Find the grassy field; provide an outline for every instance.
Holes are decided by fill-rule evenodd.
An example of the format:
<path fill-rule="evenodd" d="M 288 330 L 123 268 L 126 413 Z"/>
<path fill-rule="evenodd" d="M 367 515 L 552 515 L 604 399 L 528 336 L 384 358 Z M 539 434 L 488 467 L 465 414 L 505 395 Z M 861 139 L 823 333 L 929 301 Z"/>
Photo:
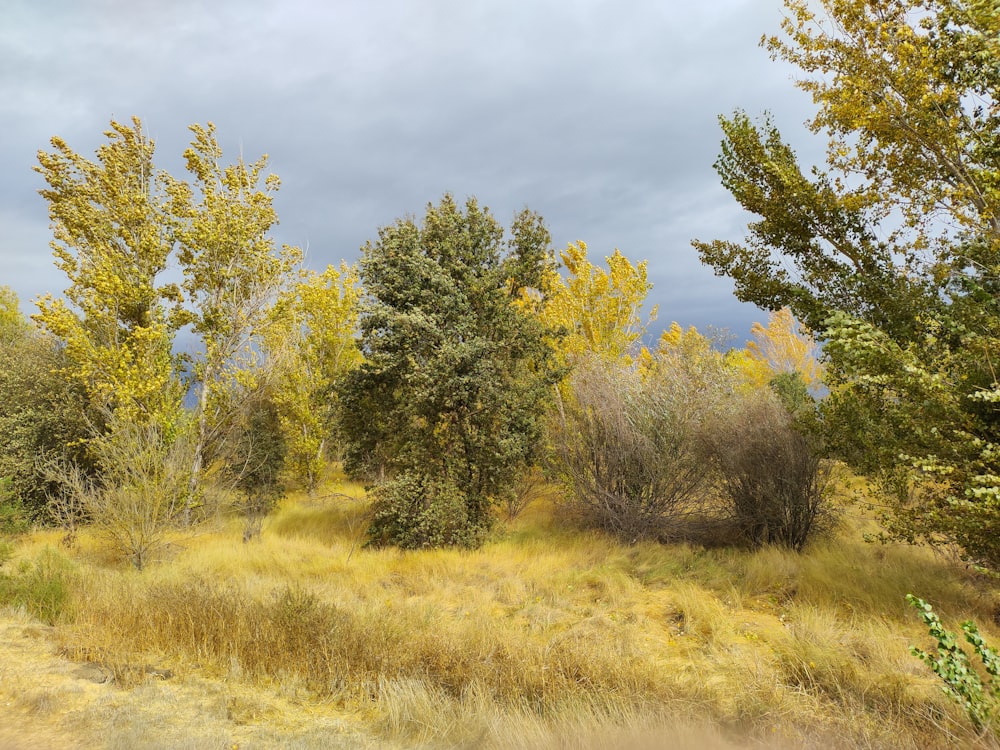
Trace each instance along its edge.
<path fill-rule="evenodd" d="M 365 504 L 358 487 L 334 480 L 315 498 L 292 496 L 265 525 L 262 539 L 243 545 L 239 521 L 225 519 L 173 540 L 156 564 L 139 574 L 113 558 L 84 533 L 74 549 L 61 548 L 58 532 L 39 532 L 17 541 L 6 564 L 8 605 L 0 611 L 0 698 L 19 730 L 0 734 L 0 747 L 324 748 L 328 747 L 639 748 L 678 747 L 856 747 L 873 748 L 994 747 L 991 740 L 978 738 L 908 647 L 933 645 L 904 596 L 911 591 L 932 602 L 950 628 L 969 616 L 979 623 L 988 641 L 1000 644 L 1000 586 L 923 549 L 865 544 L 861 534 L 871 526 L 851 507 L 836 534 L 800 555 L 772 548 L 757 552 L 648 544 L 630 547 L 567 527 L 545 499 L 534 504 L 479 551 L 363 550 Z"/>

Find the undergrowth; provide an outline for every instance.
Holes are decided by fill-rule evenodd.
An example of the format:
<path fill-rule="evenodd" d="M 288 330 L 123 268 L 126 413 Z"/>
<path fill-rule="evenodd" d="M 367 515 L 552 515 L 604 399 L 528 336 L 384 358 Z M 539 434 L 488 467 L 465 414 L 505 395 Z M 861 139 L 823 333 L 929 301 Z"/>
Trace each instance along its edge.
<path fill-rule="evenodd" d="M 888 747 L 987 746 L 907 650 L 921 628 L 904 601 L 906 591 L 920 590 L 950 615 L 991 622 L 997 595 L 988 583 L 919 549 L 867 546 L 851 528 L 801 554 L 770 547 L 755 552 L 648 543 L 624 547 L 605 536 L 562 529 L 547 502 L 535 502 L 481 550 L 404 551 L 360 547 L 365 501 L 337 492 L 322 500 L 299 498 L 284 504 L 254 543 L 241 544 L 238 522 L 184 541 L 171 558 L 139 574 L 91 554 L 83 537 L 74 564 L 43 549 L 44 534 L 20 541 L 6 577 L 39 592 L 42 580 L 58 580 L 67 592 L 65 602 L 48 615 L 66 654 L 102 664 L 123 688 L 148 680 L 148 664 L 167 664 L 174 673 L 227 679 L 366 718 L 374 730 L 399 742 L 488 747 L 599 747 L 607 737 L 636 737 L 636 746 L 657 746 L 682 731 L 694 731 L 693 746 L 738 744 Z"/>

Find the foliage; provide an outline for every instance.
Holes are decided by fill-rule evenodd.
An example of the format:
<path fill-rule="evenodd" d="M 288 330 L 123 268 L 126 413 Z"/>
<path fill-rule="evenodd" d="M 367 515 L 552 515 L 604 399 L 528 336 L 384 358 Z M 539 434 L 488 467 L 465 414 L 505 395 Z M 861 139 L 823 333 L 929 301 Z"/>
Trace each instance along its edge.
<path fill-rule="evenodd" d="M 517 215 L 506 243 L 502 226 L 471 197 L 462 210 L 448 194 L 438 206 L 428 205 L 422 225 L 408 218 L 380 230 L 378 242 L 366 244 L 360 270 L 367 296 L 361 307 L 361 348 L 366 360 L 345 376 L 339 389 L 341 427 L 346 443 L 346 468 L 354 475 L 401 477 L 407 488 L 421 484 L 432 487 L 445 506 L 438 517 L 449 518 L 456 493 L 461 499 L 464 528 L 474 537 L 490 524 L 492 506 L 536 459 L 549 388 L 558 378 L 544 324 L 521 303 L 527 289 L 541 288 L 542 274 L 550 260 L 549 236 L 538 216 L 527 211 Z M 406 528 L 424 515 L 399 514 L 396 525 L 381 522 L 373 526 L 373 540 L 409 544 Z M 404 506 L 414 495 L 399 485 Z M 425 536 L 458 541 L 460 535 L 443 531 L 445 537 Z"/>
<path fill-rule="evenodd" d="M 489 529 L 489 517 L 470 518 L 466 495 L 449 478 L 438 478 L 425 473 L 403 472 L 376 486 L 373 492 L 372 517 L 368 533 L 371 543 L 378 545 L 393 544 L 404 549 L 414 549 L 426 547 L 461 546 L 473 548 L 480 545 Z"/>
<path fill-rule="evenodd" d="M 819 362 L 819 348 L 812 336 L 798 325 L 791 311 L 787 306 L 769 314 L 767 327 L 756 321 L 751 328 L 754 340 L 747 343 L 747 350 L 751 358 L 765 364 L 773 376 L 788 373 L 797 373 L 802 382 L 809 390 L 816 391 L 822 386 L 822 368 Z"/>
<path fill-rule="evenodd" d="M 49 494 L 59 491 L 57 487 L 46 481 L 42 465 L 53 458 L 66 456 L 79 463 L 87 471 L 92 471 L 83 442 L 91 433 L 85 394 L 79 382 L 66 378 L 61 374 L 70 364 L 64 350 L 53 337 L 38 330 L 18 313 L 9 319 L 11 323 L 0 336 L 0 476 L 8 482 L 9 504 L 31 520 L 42 520 Z M 17 312 L 16 297 L 11 295 L 13 312 Z"/>
<path fill-rule="evenodd" d="M 559 254 L 567 273 L 565 280 L 554 268 L 548 269 L 544 277 L 544 299 L 540 312 L 542 320 L 551 328 L 564 330 L 566 334 L 558 343 L 558 349 L 564 362 L 574 362 L 586 354 L 595 354 L 609 362 L 628 362 L 636 353 L 637 345 L 648 326 L 656 317 L 656 307 L 644 323 L 640 313 L 651 285 L 647 279 L 647 262 L 643 261 L 634 265 L 618 250 L 606 258 L 608 271 L 596 266 L 587 259 L 587 246 L 583 241 L 570 244 Z"/>
<path fill-rule="evenodd" d="M 287 447 L 277 405 L 273 395 L 265 386 L 246 399 L 233 439 L 229 441 L 224 458 L 224 471 L 242 498 L 237 504 L 244 521 L 244 542 L 260 536 L 263 520 L 274 508 L 284 491 L 281 473 L 286 460 Z"/>
<path fill-rule="evenodd" d="M 975 623 L 969 619 L 961 623 L 961 628 L 967 641 L 981 661 L 987 675 L 986 684 L 973 666 L 965 650 L 959 645 L 955 634 L 944 627 L 929 603 L 908 593 L 907 600 L 917 611 L 937 644 L 937 656 L 913 646 L 909 650 L 924 663 L 944 682 L 940 689 L 962 707 L 978 732 L 993 732 L 994 723 L 1000 711 L 1000 658 L 995 649 L 986 644 Z"/>
<path fill-rule="evenodd" d="M 719 489 L 726 502 L 726 514 L 732 519 L 738 532 L 752 548 L 778 544 L 800 551 L 830 517 L 828 475 L 810 438 L 796 427 L 793 416 L 778 397 L 766 391 L 741 397 L 725 414 L 716 417 L 702 432 L 708 454 L 719 477 Z"/>
<path fill-rule="evenodd" d="M 334 385 L 346 372 L 358 366 L 362 357 L 357 347 L 358 307 L 361 294 L 357 269 L 342 263 L 339 269 L 330 265 L 321 275 L 311 271 L 303 272 L 298 283 L 284 292 L 273 309 L 264 339 L 274 390 L 273 396 L 287 447 L 287 465 L 292 474 L 304 483 L 309 493 L 315 490 L 324 461 L 336 455 L 335 435 L 336 393 Z"/>
<path fill-rule="evenodd" d="M 998 383 L 991 357 L 1000 343 L 997 281 L 1000 277 L 1000 176 L 995 163 L 1000 147 L 1000 19 L 996 3 L 953 0 L 823 0 L 821 10 L 802 0 L 788 0 L 783 36 L 765 40 L 773 55 L 798 66 L 807 76 L 800 83 L 819 107 L 811 129 L 829 135 L 826 167 L 807 176 L 769 118 L 756 125 L 742 112 L 721 120 L 725 138 L 716 167 L 724 185 L 744 208 L 761 218 L 750 225 L 746 242 L 695 242 L 704 261 L 735 281 L 737 297 L 775 311 L 785 306 L 823 341 L 831 396 L 823 407 L 830 445 L 892 492 L 895 509 L 888 518 L 894 538 L 959 544 L 968 558 L 994 566 L 1000 563 L 1000 500 Z"/>
<path fill-rule="evenodd" d="M 187 316 L 203 350 L 196 363 L 197 401 L 188 508 L 196 501 L 205 454 L 226 433 L 237 414 L 221 405 L 235 405 L 230 392 L 239 390 L 241 376 L 258 364 L 258 353 L 271 308 L 301 259 L 301 250 L 285 245 L 277 252 L 269 232 L 278 219 L 271 201 L 281 182 L 275 174 L 263 175 L 267 165 L 267 155 L 248 165 L 241 157 L 236 163 L 223 167 L 220 163 L 222 154 L 212 122 L 207 127 L 192 125 L 193 140 L 184 154 L 188 171 L 194 176 L 194 187 L 178 180 L 170 180 L 171 211 L 175 217 L 179 260 L 184 276 L 183 287 L 195 309 Z"/>
<path fill-rule="evenodd" d="M 135 118 L 130 126 L 113 121 L 94 163 L 75 153 L 58 136 L 51 139 L 54 153 L 38 152 L 38 170 L 50 187 L 39 192 L 48 203 L 54 238 L 52 245 L 56 265 L 70 281 L 65 300 L 46 294 L 36 301 L 40 312 L 33 318 L 64 344 L 69 363 L 64 374 L 83 385 L 92 408 L 120 410 L 124 419 L 156 422 L 170 430 L 177 417 L 181 394 L 171 349 L 178 321 L 170 313 L 169 306 L 180 299 L 175 285 L 158 285 L 158 277 L 165 271 L 173 244 L 172 225 L 166 206 L 165 177 L 153 167 L 154 142 L 142 132 L 141 122 Z"/>
<path fill-rule="evenodd" d="M 29 525 L 26 512 L 18 495 L 14 492 L 11 480 L 5 477 L 0 477 L 0 537 L 14 535 L 22 533 L 28 529 Z"/>

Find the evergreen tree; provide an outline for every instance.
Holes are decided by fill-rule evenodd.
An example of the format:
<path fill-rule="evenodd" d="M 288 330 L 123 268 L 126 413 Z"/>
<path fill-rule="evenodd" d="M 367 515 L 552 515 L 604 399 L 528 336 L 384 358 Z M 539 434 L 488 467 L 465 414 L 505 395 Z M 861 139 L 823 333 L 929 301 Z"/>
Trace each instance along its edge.
<path fill-rule="evenodd" d="M 518 477 L 535 459 L 543 427 L 546 398 L 559 374 L 554 364 L 546 327 L 525 303 L 527 289 L 539 290 L 552 258 L 549 235 L 540 218 L 527 210 L 518 215 L 506 242 L 502 226 L 472 198 L 462 210 L 448 194 L 437 206 L 429 205 L 422 224 L 406 218 L 380 230 L 378 241 L 364 246 L 360 273 L 367 296 L 361 307 L 361 348 L 366 360 L 341 383 L 341 423 L 346 442 L 346 468 L 352 474 L 378 478 L 371 542 L 407 546 L 476 545 L 491 524 L 491 506 L 511 491 Z"/>

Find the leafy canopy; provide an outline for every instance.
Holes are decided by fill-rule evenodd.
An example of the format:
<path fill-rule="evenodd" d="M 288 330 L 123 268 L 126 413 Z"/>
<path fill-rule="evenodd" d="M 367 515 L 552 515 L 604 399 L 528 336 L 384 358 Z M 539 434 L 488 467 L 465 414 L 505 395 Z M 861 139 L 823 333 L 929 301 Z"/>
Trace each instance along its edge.
<path fill-rule="evenodd" d="M 703 261 L 735 281 L 737 297 L 775 311 L 785 306 L 824 342 L 831 395 L 824 408 L 832 443 L 857 466 L 879 477 L 900 501 L 889 519 L 892 534 L 910 540 L 957 542 L 972 559 L 1000 565 L 1000 517 L 1000 421 L 993 405 L 1000 397 L 993 357 L 1000 344 L 1000 166 L 1000 4 L 993 0 L 787 0 L 783 34 L 763 41 L 773 56 L 795 64 L 804 74 L 798 85 L 811 94 L 818 110 L 810 128 L 828 137 L 826 165 L 806 173 L 769 118 L 755 123 L 742 111 L 721 120 L 725 138 L 716 167 L 724 185 L 745 209 L 756 215 L 745 242 L 695 242 Z"/>
<path fill-rule="evenodd" d="M 373 542 L 418 546 L 429 544 L 475 544 L 490 524 L 490 507 L 510 491 L 519 475 L 534 461 L 543 425 L 544 402 L 559 373 L 553 363 L 547 327 L 523 303 L 527 289 L 542 289 L 543 274 L 552 262 L 549 235 L 539 216 L 526 210 L 516 216 L 507 239 L 501 225 L 471 197 L 462 208 L 447 194 L 438 205 L 429 205 L 421 224 L 408 217 L 380 230 L 378 240 L 364 246 L 360 272 L 366 294 L 360 316 L 362 365 L 347 374 L 340 389 L 342 429 L 346 440 L 346 466 L 350 472 L 390 478 L 377 490 L 375 518 L 370 531 Z"/>

